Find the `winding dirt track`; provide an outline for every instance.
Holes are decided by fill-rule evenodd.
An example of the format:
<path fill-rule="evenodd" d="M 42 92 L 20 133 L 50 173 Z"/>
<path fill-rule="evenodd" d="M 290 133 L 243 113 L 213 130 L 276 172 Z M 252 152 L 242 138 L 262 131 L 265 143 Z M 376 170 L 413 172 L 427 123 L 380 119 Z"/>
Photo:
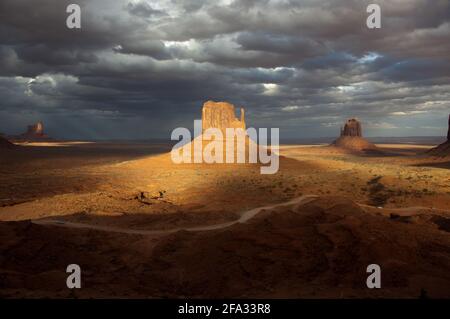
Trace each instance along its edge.
<path fill-rule="evenodd" d="M 239 223 L 244 223 L 253 218 L 262 211 L 272 209 L 278 207 L 299 204 L 305 204 L 308 199 L 313 199 L 319 197 L 316 195 L 304 195 L 290 201 L 256 208 L 242 212 L 240 218 L 234 221 L 205 226 L 201 226 L 193 227 L 158 230 L 137 230 L 117 227 L 105 226 L 63 221 L 55 219 L 46 219 L 32 220 L 32 223 L 40 225 L 49 225 L 63 227 L 85 229 L 89 229 L 101 231 L 122 233 L 144 235 L 161 235 L 173 233 L 181 230 L 195 232 L 223 229 Z M 405 207 L 403 208 L 385 208 L 386 212 L 392 212 L 401 213 L 409 215 L 414 214 L 419 214 L 426 210 L 436 212 L 445 212 L 444 210 L 422 207 Z M 359 207 L 374 208 L 376 207 L 358 203 Z"/>
<path fill-rule="evenodd" d="M 315 195 L 305 195 L 300 197 L 299 197 L 285 203 L 281 203 L 255 208 L 241 213 L 241 217 L 237 220 L 229 222 L 205 226 L 172 229 L 166 230 L 137 230 L 107 226 L 93 225 L 81 223 L 63 221 L 55 219 L 48 219 L 32 220 L 32 223 L 40 225 L 49 225 L 61 227 L 97 230 L 101 231 L 143 235 L 161 235 L 173 233 L 181 230 L 194 232 L 214 230 L 226 228 L 239 223 L 244 223 L 253 218 L 263 210 L 272 209 L 276 207 L 285 206 L 296 204 L 301 204 L 305 203 L 307 199 L 312 199 L 318 197 Z"/>

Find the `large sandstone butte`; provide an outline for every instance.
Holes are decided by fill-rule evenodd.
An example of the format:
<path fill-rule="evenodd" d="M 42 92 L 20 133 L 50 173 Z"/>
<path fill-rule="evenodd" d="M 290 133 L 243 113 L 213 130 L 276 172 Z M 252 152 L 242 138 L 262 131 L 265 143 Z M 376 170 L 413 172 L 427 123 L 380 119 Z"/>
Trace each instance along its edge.
<path fill-rule="evenodd" d="M 353 136 L 362 137 L 362 131 L 361 124 L 357 119 L 353 118 L 348 120 L 347 121 L 342 129 L 342 126 L 341 128 L 341 132 L 340 136 Z"/>
<path fill-rule="evenodd" d="M 378 151 L 377 147 L 364 138 L 362 136 L 362 126 L 360 122 L 354 118 L 350 118 L 345 124 L 343 128 L 341 127 L 340 133 L 340 137 L 332 143 L 332 147 L 333 146 L 351 151 L 362 152 L 371 152 Z"/>
<path fill-rule="evenodd" d="M 442 156 L 447 157 L 445 156 L 450 156 L 450 115 L 449 113 L 448 126 L 447 141 L 430 150 L 429 151 L 430 154 L 437 156 Z"/>
<path fill-rule="evenodd" d="M 235 105 L 225 102 L 220 102 L 208 101 L 203 105 L 202 112 L 202 128 L 203 132 L 209 128 L 216 128 L 220 129 L 225 132 L 226 128 L 239 128 L 246 129 L 245 120 L 245 112 L 243 108 L 240 109 L 240 120 L 236 118 L 235 113 Z"/>

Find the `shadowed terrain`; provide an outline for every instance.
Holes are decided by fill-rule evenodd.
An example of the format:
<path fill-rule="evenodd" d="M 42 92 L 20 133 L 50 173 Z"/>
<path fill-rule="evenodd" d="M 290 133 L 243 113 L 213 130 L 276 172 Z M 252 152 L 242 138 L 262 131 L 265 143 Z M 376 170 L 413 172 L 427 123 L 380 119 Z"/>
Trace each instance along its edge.
<path fill-rule="evenodd" d="M 78 144 L 50 144 L 46 146 L 23 146 L 16 150 L 8 150 L 0 162 L 1 193 L 0 295 L 7 297 L 303 297 L 313 298 L 396 297 L 417 298 L 423 288 L 430 297 L 449 297 L 450 243 L 450 182 L 448 169 L 439 167 L 446 159 L 427 156 L 428 145 L 377 145 L 383 154 L 360 154 L 336 147 L 299 145 L 281 146 L 280 171 L 274 175 L 260 175 L 260 164 L 174 164 L 162 145 Z M 79 264 L 83 272 L 83 289 L 71 293 L 65 286 L 65 269 L 69 263 Z M 365 285 L 367 264 L 376 263 L 382 267 L 383 289 L 369 291 Z M 298 204 L 287 204 L 303 195 L 316 196 Z M 251 210 L 253 217 L 243 222 L 235 222 Z"/>

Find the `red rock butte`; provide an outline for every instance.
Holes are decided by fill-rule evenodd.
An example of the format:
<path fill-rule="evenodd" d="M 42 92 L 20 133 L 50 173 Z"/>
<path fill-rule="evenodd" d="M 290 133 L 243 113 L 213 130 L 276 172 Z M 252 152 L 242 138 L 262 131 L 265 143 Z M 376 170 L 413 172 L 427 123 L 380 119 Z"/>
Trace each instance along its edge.
<path fill-rule="evenodd" d="M 357 119 L 353 118 L 349 119 L 349 121 L 348 119 L 343 128 L 341 126 L 341 131 L 340 136 L 350 136 L 354 137 L 354 136 L 358 137 L 362 137 L 362 131 L 361 124 Z"/>
<path fill-rule="evenodd" d="M 202 135 L 197 137 L 193 141 L 194 145 L 200 141 L 202 147 L 201 152 L 213 141 L 204 138 L 206 130 L 211 128 L 218 129 L 222 132 L 222 138 L 215 137 L 214 141 L 223 143 L 223 162 L 225 162 L 226 157 L 231 153 L 234 158 L 243 157 L 247 163 L 250 157 L 249 152 L 251 145 L 253 148 L 255 144 L 246 134 L 245 112 L 244 108 L 240 108 L 240 120 L 236 116 L 235 107 L 232 103 L 225 102 L 208 101 L 203 104 L 202 111 Z M 233 140 L 227 140 L 226 128 L 237 129 L 242 129 L 244 134 L 241 135 L 239 132 L 235 132 L 234 138 L 234 142 L 230 143 Z M 238 147 L 241 137 L 243 137 L 245 148 L 243 151 Z M 196 148 L 194 146 L 194 153 L 196 152 Z"/>
<path fill-rule="evenodd" d="M 235 128 L 233 129 L 241 128 L 244 130 L 246 129 L 245 118 L 245 112 L 243 108 L 240 109 L 240 120 L 236 118 L 234 105 L 226 102 L 220 102 L 208 101 L 203 104 L 202 113 L 202 132 L 209 128 L 216 128 L 220 129 L 225 132 L 226 128 Z"/>
<path fill-rule="evenodd" d="M 341 127 L 340 133 L 340 137 L 333 142 L 332 145 L 333 146 L 350 151 L 363 152 L 372 152 L 378 150 L 376 146 L 364 138 L 362 136 L 362 126 L 360 122 L 355 118 L 351 118 L 346 121 L 344 127 Z"/>
<path fill-rule="evenodd" d="M 34 136 L 44 136 L 44 127 L 42 122 L 38 122 L 38 123 L 31 125 L 28 126 L 27 131 L 25 134 L 27 135 Z"/>

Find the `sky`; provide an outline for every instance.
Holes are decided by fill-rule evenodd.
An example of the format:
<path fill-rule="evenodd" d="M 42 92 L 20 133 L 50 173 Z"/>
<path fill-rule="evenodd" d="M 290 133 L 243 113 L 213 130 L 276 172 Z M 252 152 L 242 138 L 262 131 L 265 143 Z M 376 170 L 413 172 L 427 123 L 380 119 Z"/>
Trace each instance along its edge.
<path fill-rule="evenodd" d="M 227 101 L 245 109 L 247 125 L 253 127 L 280 128 L 281 138 L 331 137 L 338 135 L 340 126 L 351 116 L 362 120 L 364 136 L 445 136 L 450 109 L 450 0 L 444 0 L 189 0 L 0 0 L 0 133 L 17 134 L 23 132 L 28 124 L 43 120 L 47 133 L 56 138 L 79 139 L 137 139 L 168 138 L 175 127 L 192 127 L 194 119 L 200 119 L 202 104 L 208 100 Z M 71 2 L 81 6 L 81 29 L 68 29 L 66 8 Z M 368 29 L 366 8 L 371 2 L 381 6 L 381 29 Z"/>

